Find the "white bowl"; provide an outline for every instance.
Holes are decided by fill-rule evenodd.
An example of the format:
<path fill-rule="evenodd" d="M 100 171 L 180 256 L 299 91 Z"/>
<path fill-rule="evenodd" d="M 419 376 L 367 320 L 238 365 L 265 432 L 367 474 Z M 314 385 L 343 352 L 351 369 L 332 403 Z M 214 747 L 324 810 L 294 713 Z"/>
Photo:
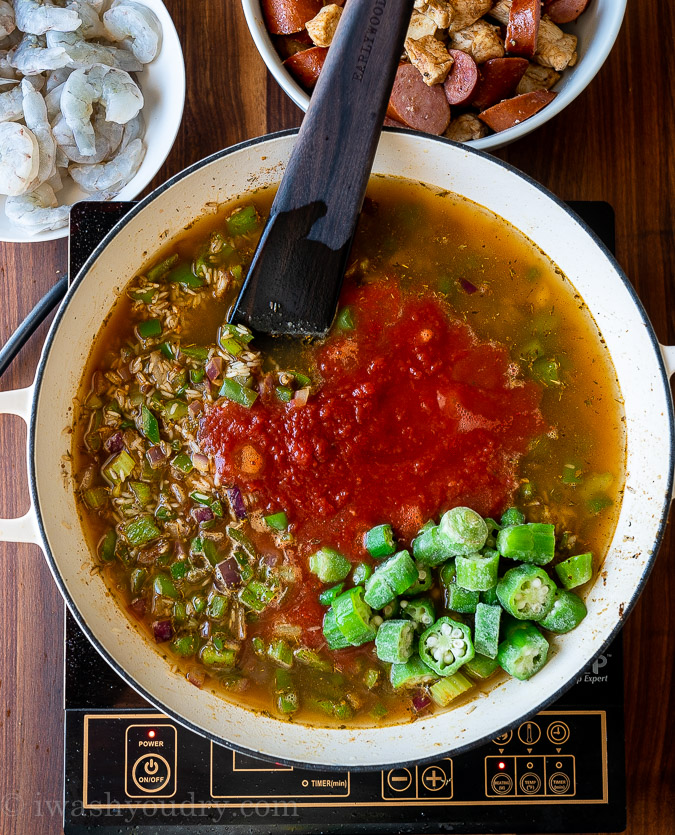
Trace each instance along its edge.
<path fill-rule="evenodd" d="M 143 71 L 136 74 L 136 79 L 146 100 L 142 112 L 146 125 L 144 139 L 147 149 L 145 157 L 136 175 L 118 195 L 117 200 L 132 200 L 148 185 L 167 157 L 173 145 L 182 117 L 185 98 L 185 67 L 181 45 L 173 22 L 162 0 L 137 0 L 150 8 L 157 16 L 161 24 L 163 34 L 161 50 L 153 62 L 144 66 Z M 15 226 L 9 222 L 4 212 L 5 197 L 0 195 L 0 241 L 11 242 L 33 242 L 57 239 L 68 235 L 68 227 L 32 234 Z M 88 195 L 70 180 L 57 195 L 60 204 L 70 204 L 86 199 Z"/>
<path fill-rule="evenodd" d="M 560 80 L 553 90 L 559 94 L 551 103 L 529 119 L 505 131 L 465 143 L 473 148 L 490 151 L 502 147 L 531 132 L 558 114 L 582 92 L 595 76 L 605 61 L 616 39 L 624 17 L 627 0 L 593 0 L 587 9 L 574 23 L 561 26 L 566 31 L 578 35 L 578 60 L 575 66 L 564 71 Z M 258 50 L 268 68 L 282 88 L 298 107 L 306 112 L 310 96 L 298 83 L 284 66 L 267 31 L 259 0 L 241 0 L 248 27 Z"/>

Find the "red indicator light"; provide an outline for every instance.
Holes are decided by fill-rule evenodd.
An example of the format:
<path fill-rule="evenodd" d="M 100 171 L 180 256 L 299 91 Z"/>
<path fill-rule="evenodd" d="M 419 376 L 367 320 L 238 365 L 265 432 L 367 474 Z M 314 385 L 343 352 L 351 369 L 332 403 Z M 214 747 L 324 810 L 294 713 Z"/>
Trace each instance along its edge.
<path fill-rule="evenodd" d="M 506 763 L 502 761 L 501 760 L 498 764 L 498 768 L 503 771 L 506 767 Z"/>
<path fill-rule="evenodd" d="M 157 735 L 156 734 L 155 730 L 149 730 L 148 732 L 148 736 L 149 738 L 153 738 Z"/>

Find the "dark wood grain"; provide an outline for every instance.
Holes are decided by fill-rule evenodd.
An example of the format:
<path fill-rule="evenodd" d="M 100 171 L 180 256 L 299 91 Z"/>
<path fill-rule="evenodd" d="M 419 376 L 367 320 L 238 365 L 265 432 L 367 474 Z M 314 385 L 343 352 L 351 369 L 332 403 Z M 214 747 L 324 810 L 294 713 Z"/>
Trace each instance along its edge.
<path fill-rule="evenodd" d="M 549 125 L 498 154 L 567 199 L 605 199 L 617 210 L 617 257 L 636 286 L 662 341 L 675 344 L 675 224 L 672 197 L 675 192 L 675 112 L 671 80 L 675 75 L 675 9 L 663 0 L 631 1 L 623 30 L 613 53 L 589 89 Z M 62 603 L 39 549 L 31 546 L 0 545 L 0 625 L 3 637 L 0 647 L 0 832 L 4 835 L 52 835 L 61 831 L 62 727 Z M 166 0 L 183 42 L 188 69 L 188 92 L 185 117 L 174 148 L 153 186 L 208 153 L 253 136 L 298 125 L 302 115 L 269 78 L 250 38 L 237 0 Z M 675 541 L 670 524 L 650 581 L 626 627 L 626 717 L 629 835 L 669 835 L 675 831 L 675 692 Z M 38 246 L 0 244 L 0 340 L 4 340 L 66 265 L 66 244 L 62 241 Z M 18 418 L 0 419 L 0 513 L 18 516 L 28 508 L 24 467 L 25 432 Z M 2 381 L 2 389 L 30 384 L 46 327 L 42 326 Z"/>

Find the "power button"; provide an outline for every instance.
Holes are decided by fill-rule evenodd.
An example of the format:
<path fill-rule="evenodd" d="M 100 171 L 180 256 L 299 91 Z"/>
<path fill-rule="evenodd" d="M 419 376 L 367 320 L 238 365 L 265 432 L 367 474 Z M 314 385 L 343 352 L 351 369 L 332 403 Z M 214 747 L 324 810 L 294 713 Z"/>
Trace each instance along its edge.
<path fill-rule="evenodd" d="M 176 729 L 174 725 L 166 724 L 145 725 L 135 724 L 127 727 L 126 736 L 125 792 L 128 797 L 172 797 L 176 791 Z"/>

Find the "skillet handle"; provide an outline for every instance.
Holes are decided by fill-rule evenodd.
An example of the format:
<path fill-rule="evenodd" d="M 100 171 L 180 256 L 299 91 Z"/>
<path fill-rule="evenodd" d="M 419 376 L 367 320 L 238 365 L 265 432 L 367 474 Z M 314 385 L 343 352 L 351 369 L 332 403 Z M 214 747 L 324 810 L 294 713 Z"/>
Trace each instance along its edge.
<path fill-rule="evenodd" d="M 11 542 L 41 544 L 41 540 L 38 525 L 37 518 L 31 497 L 31 506 L 29 510 L 24 516 L 11 519 L 0 519 L 0 542 Z M 20 417 L 29 425 L 34 386 L 21 389 L 0 392 L 0 414 L 12 414 Z"/>
<path fill-rule="evenodd" d="M 675 346 L 660 345 L 661 352 L 668 376 L 671 377 L 675 374 Z"/>

